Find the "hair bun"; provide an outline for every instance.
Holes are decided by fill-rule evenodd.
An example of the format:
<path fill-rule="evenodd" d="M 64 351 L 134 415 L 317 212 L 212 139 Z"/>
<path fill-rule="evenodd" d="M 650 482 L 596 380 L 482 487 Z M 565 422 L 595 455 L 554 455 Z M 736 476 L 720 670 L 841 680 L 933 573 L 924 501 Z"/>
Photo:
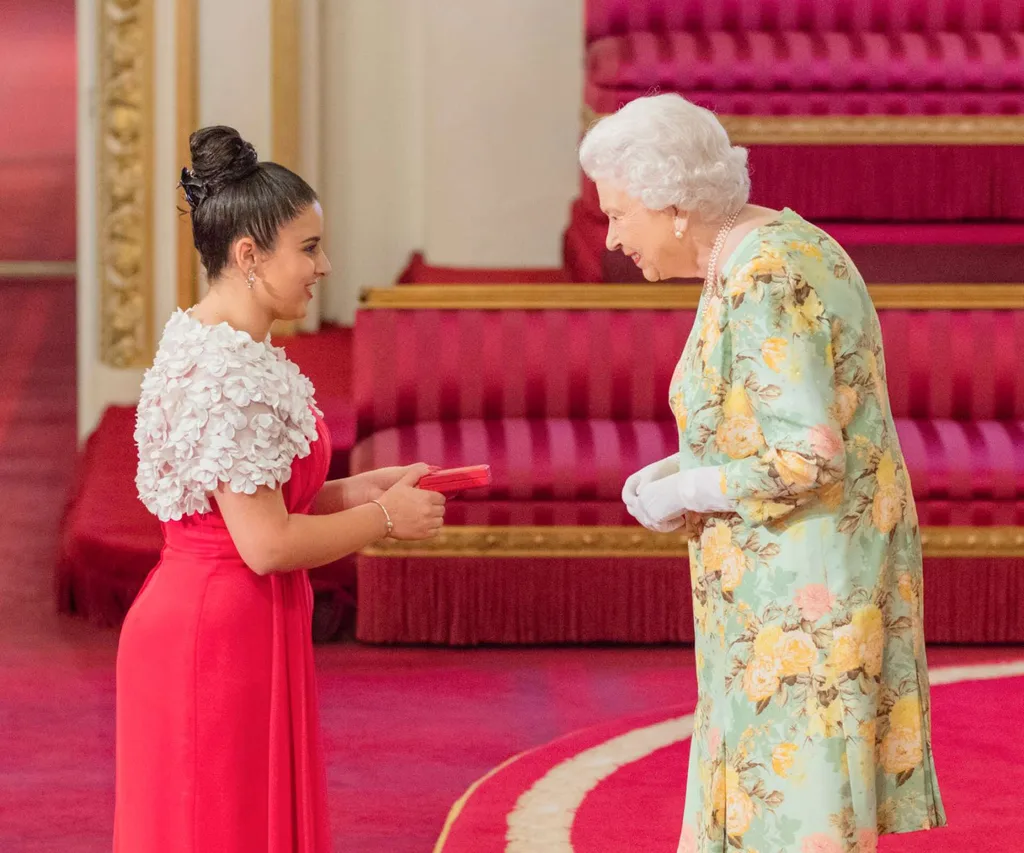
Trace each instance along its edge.
<path fill-rule="evenodd" d="M 240 136 L 236 129 L 225 126 L 211 126 L 195 131 L 190 137 L 189 143 L 192 164 L 187 185 L 184 176 L 182 182 L 187 192 L 191 188 L 196 199 L 194 204 L 191 197 L 188 202 L 194 207 L 204 199 L 214 195 L 225 186 L 239 182 L 247 178 L 259 169 L 259 160 L 255 148 Z"/>

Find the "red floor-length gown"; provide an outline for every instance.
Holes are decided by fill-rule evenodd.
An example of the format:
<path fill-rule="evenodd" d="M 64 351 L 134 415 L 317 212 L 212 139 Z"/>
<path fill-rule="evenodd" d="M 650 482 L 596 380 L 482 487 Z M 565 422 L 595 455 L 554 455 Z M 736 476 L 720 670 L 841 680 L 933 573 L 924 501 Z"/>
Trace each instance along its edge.
<path fill-rule="evenodd" d="M 304 570 L 259 576 L 242 562 L 214 502 L 207 511 L 163 522 L 165 545 L 160 560 L 125 618 L 117 658 L 117 740 L 114 850 L 118 853 L 325 853 L 331 849 L 311 636 L 312 592 Z M 328 472 L 330 439 L 322 419 L 314 409 L 315 429 L 307 422 L 309 455 L 292 460 L 290 479 L 280 488 L 290 513 L 307 513 Z M 205 338 L 205 333 L 192 328 L 190 337 Z M 291 365 L 287 377 L 303 379 Z M 266 347 L 282 363 L 283 352 Z"/>

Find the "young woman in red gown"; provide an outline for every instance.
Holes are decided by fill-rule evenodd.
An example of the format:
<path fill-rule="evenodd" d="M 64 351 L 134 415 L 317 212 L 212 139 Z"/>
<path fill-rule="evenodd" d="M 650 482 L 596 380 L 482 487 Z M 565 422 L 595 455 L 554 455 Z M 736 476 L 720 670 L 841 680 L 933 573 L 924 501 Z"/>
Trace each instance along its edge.
<path fill-rule="evenodd" d="M 167 323 L 154 363 L 143 380 L 135 437 L 139 454 L 137 484 L 141 500 L 163 522 L 163 553 L 124 620 L 117 658 L 117 740 L 114 850 L 118 853 L 323 853 L 331 849 L 311 638 L 312 596 L 305 569 L 332 562 L 387 535 L 407 539 L 429 538 L 443 525 L 444 498 L 414 487 L 427 465 L 391 468 L 325 484 L 331 445 L 309 381 L 268 339 L 272 321 L 303 318 L 313 287 L 331 269 L 322 247 L 322 213 L 314 191 L 297 175 L 275 163 L 259 162 L 254 149 L 229 127 L 198 130 L 191 138 L 192 168 L 182 172 L 195 241 L 210 281 L 209 293 L 192 310 L 176 312 Z"/>

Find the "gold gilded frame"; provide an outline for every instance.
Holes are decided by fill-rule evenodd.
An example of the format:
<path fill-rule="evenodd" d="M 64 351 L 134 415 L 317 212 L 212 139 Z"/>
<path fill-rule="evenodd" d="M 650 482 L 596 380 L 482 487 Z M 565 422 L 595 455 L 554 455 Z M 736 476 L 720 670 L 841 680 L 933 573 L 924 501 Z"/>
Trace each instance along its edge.
<path fill-rule="evenodd" d="M 298 170 L 300 145 L 299 130 L 301 93 L 300 68 L 300 0 L 271 0 L 271 70 L 272 160 L 292 170 Z M 286 336 L 295 335 L 299 327 L 296 321 L 276 321 L 272 329 L 273 335 Z"/>
<path fill-rule="evenodd" d="M 102 0 L 99 5 L 98 166 L 97 203 L 99 249 L 100 317 L 100 362 L 119 369 L 146 366 L 152 357 L 153 334 L 152 249 L 153 218 L 152 213 L 153 118 L 152 107 L 153 3 L 146 0 Z"/>
<path fill-rule="evenodd" d="M 198 125 L 198 33 L 197 0 L 176 0 L 176 114 L 177 156 L 179 168 L 190 163 L 189 137 Z M 177 243 L 177 303 L 180 308 L 188 308 L 198 300 L 198 283 L 199 259 L 193 243 L 190 218 L 185 212 L 178 216 Z M 179 206 L 182 211 L 188 211 L 188 206 L 181 192 Z"/>
<path fill-rule="evenodd" d="M 680 534 L 658 534 L 639 527 L 575 526 L 451 526 L 444 528 L 433 540 L 413 541 L 384 540 L 363 550 L 364 555 L 373 557 L 570 558 L 686 557 L 688 550 L 687 538 Z M 921 531 L 922 548 L 926 557 L 1024 557 L 1024 527 L 966 527 L 924 527 Z"/>
<path fill-rule="evenodd" d="M 694 284 L 663 285 L 602 284 L 546 285 L 539 284 L 503 285 L 416 285 L 366 289 L 361 296 L 361 310 L 389 309 L 410 310 L 435 309 L 462 310 L 694 310 L 698 304 L 702 285 Z M 975 310 L 1009 309 L 1024 310 L 1024 284 L 876 284 L 868 288 L 876 307 L 882 309 L 925 310 L 944 309 Z"/>
<path fill-rule="evenodd" d="M 734 144 L 741 145 L 1024 145 L 1024 115 L 921 115 L 811 116 L 807 115 L 761 116 L 719 114 L 719 119 Z M 605 115 L 583 105 L 581 119 L 584 130 Z"/>
<path fill-rule="evenodd" d="M 272 160 L 292 170 L 297 170 L 299 165 L 300 77 L 300 0 L 271 0 L 271 70 Z"/>

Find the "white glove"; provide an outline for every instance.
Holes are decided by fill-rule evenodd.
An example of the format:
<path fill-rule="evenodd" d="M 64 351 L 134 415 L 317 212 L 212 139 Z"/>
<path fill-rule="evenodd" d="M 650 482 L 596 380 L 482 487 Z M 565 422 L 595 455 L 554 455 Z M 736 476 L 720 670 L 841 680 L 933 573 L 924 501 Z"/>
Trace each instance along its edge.
<path fill-rule="evenodd" d="M 713 466 L 686 470 L 646 483 L 639 490 L 639 511 L 655 524 L 660 525 L 679 519 L 686 511 L 701 513 L 726 512 L 735 510 L 735 502 L 723 493 L 721 485 L 721 472 L 718 467 Z"/>
<path fill-rule="evenodd" d="M 664 459 L 656 461 L 630 476 L 625 482 L 622 492 L 622 499 L 628 511 L 641 525 L 656 532 L 672 532 L 683 525 L 684 520 L 680 519 L 667 523 L 656 523 L 640 507 L 639 491 L 645 486 L 653 482 L 672 475 L 678 473 L 678 458 L 676 454 Z"/>

